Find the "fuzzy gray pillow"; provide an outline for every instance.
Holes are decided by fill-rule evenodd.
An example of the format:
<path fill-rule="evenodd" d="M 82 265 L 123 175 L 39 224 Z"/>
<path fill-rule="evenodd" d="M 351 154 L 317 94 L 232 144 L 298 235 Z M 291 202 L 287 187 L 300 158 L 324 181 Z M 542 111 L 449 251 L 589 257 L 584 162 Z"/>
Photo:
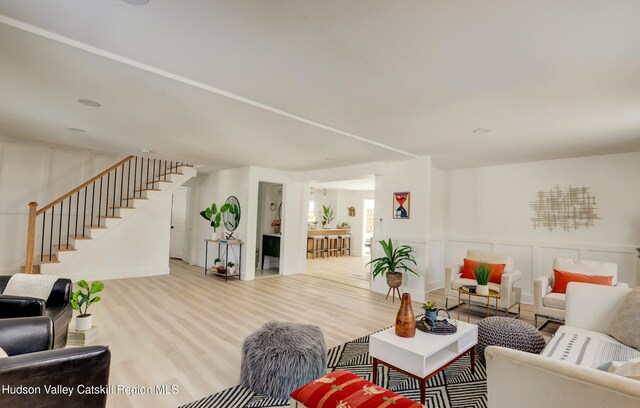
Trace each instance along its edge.
<path fill-rule="evenodd" d="M 622 343 L 628 346 L 640 350 L 640 287 L 637 287 L 628 294 L 618 312 L 611 322 L 606 333 Z"/>

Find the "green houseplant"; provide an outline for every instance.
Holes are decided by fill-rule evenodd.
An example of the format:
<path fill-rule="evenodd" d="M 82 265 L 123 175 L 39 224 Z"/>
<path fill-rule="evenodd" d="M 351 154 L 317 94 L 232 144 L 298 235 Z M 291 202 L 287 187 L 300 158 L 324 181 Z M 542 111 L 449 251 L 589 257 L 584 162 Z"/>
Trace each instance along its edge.
<path fill-rule="evenodd" d="M 328 206 L 324 206 L 323 204 L 323 222 L 322 220 L 323 227 L 326 227 L 333 221 L 334 217 L 334 212 L 330 205 Z"/>
<path fill-rule="evenodd" d="M 488 263 L 484 262 L 479 262 L 476 266 L 474 270 L 474 275 L 477 282 L 476 291 L 477 295 L 486 296 L 490 293 L 489 292 L 488 284 L 492 273 L 492 271 Z"/>
<path fill-rule="evenodd" d="M 81 288 L 73 293 L 70 302 L 73 309 L 79 312 L 79 314 L 76 318 L 76 330 L 84 331 L 89 330 L 92 326 L 92 315 L 88 313 L 89 306 L 100 301 L 102 297 L 94 295 L 100 292 L 104 289 L 104 283 L 95 280 L 90 286 L 84 279 L 77 282 L 77 286 Z"/>
<path fill-rule="evenodd" d="M 216 234 L 217 230 L 220 226 L 222 219 L 222 214 L 229 211 L 230 206 L 229 204 L 225 204 L 219 207 L 216 203 L 212 203 L 212 205 L 199 213 L 206 220 L 210 222 L 210 226 L 213 227 L 212 239 L 218 239 Z"/>
<path fill-rule="evenodd" d="M 409 266 L 412 264 L 417 267 L 417 265 L 413 255 L 414 251 L 412 247 L 404 244 L 395 248 L 390 237 L 387 241 L 379 241 L 385 255 L 366 263 L 373 266 L 372 275 L 374 279 L 379 275 L 386 276 L 387 283 L 390 289 L 397 288 L 402 285 L 402 279 L 403 273 L 412 273 L 417 276 L 420 276 Z"/>
<path fill-rule="evenodd" d="M 235 272 L 235 263 L 230 261 L 230 262 L 227 263 L 227 267 L 229 275 L 230 274 L 234 274 Z"/>
<path fill-rule="evenodd" d="M 423 303 L 422 307 L 425 311 L 425 317 L 427 317 L 433 321 L 437 320 L 437 304 L 430 300 L 424 303 Z"/>

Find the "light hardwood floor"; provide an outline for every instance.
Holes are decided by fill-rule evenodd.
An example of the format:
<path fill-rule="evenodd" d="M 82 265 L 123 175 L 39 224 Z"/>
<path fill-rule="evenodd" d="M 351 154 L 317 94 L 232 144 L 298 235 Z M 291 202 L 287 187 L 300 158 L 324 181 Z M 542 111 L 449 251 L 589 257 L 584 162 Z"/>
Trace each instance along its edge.
<path fill-rule="evenodd" d="M 329 280 L 364 289 L 369 289 L 370 285 L 369 280 L 369 269 L 365 266 L 370 259 L 369 257 L 343 256 L 341 257 L 333 257 L 325 258 L 307 259 L 305 274 L 312 276 Z"/>
<path fill-rule="evenodd" d="M 171 261 L 171 274 L 166 276 L 111 280 L 107 281 L 102 302 L 94 306 L 94 321 L 100 331 L 99 343 L 108 345 L 112 353 L 110 383 L 128 386 L 154 386 L 158 384 L 178 384 L 179 392 L 175 395 L 110 395 L 108 407 L 176 407 L 235 385 L 239 382 L 241 345 L 244 338 L 269 320 L 282 320 L 319 325 L 324 332 L 327 346 L 331 347 L 389 326 L 393 325 L 399 304 L 384 300 L 384 295 L 308 275 L 298 275 L 248 281 L 225 281 L 211 275 L 204 277 L 201 268 L 190 266 L 178 261 Z M 532 321 L 531 307 L 523 307 L 523 320 Z M 432 298 L 442 304 L 442 290 L 432 294 Z M 414 311 L 419 312 L 419 305 L 415 303 Z M 474 316 L 472 322 L 480 319 Z"/>

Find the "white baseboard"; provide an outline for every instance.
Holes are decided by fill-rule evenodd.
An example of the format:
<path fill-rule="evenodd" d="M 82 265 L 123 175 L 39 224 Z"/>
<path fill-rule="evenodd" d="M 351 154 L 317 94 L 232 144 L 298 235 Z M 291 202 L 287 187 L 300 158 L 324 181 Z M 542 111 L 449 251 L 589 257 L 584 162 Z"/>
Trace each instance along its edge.
<path fill-rule="evenodd" d="M 144 269 L 136 270 L 114 271 L 109 271 L 89 273 L 68 275 L 62 276 L 71 279 L 74 281 L 82 279 L 90 281 L 99 280 L 124 279 L 129 278 L 136 278 L 153 276 L 166 275 L 170 273 L 169 266 L 165 268 Z"/>

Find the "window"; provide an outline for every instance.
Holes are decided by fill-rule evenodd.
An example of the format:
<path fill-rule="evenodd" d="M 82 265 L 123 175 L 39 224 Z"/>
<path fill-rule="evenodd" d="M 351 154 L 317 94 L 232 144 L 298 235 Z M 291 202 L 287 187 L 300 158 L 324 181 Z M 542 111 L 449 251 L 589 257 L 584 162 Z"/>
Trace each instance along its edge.
<path fill-rule="evenodd" d="M 314 222 L 316 221 L 315 208 L 315 201 L 313 200 L 309 200 L 308 218 L 308 222 Z"/>

